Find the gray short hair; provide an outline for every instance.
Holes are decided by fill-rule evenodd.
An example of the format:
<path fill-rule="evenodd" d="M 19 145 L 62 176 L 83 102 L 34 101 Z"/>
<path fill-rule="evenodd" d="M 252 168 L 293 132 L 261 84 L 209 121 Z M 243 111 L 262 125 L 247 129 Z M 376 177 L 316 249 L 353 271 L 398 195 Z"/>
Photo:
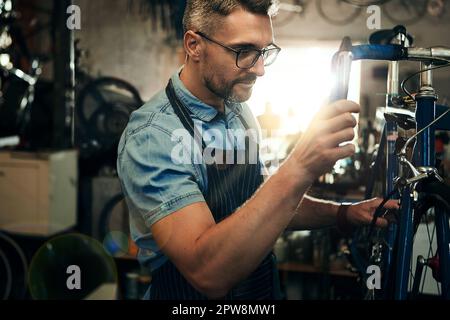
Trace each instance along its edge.
<path fill-rule="evenodd" d="M 224 17 L 230 14 L 234 9 L 241 8 L 252 13 L 273 16 L 276 14 L 278 7 L 278 0 L 187 0 L 186 7 L 183 19 L 183 26 L 184 32 L 191 30 L 200 31 L 211 34 L 220 23 L 217 18 L 221 16 Z"/>

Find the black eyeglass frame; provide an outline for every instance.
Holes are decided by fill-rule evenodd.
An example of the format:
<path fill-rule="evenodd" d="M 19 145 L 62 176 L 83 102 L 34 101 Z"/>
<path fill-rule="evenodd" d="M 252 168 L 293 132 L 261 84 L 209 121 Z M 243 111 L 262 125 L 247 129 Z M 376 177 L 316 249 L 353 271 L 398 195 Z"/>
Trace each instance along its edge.
<path fill-rule="evenodd" d="M 194 33 L 205 39 L 222 47 L 235 53 L 236 55 L 236 60 L 235 62 L 237 67 L 241 69 L 249 69 L 253 67 L 259 59 L 262 56 L 267 52 L 272 50 L 276 50 L 275 56 L 272 62 L 268 64 L 264 64 L 264 66 L 268 66 L 272 64 L 276 59 L 278 55 L 281 50 L 281 48 L 275 44 L 271 44 L 272 47 L 268 47 L 261 49 L 255 49 L 257 48 L 249 49 L 245 49 L 237 50 L 224 44 L 210 38 L 203 33 L 199 31 L 198 31 Z M 246 52 L 248 51 L 253 51 L 258 52 L 255 59 L 254 59 L 249 67 L 243 67 L 239 66 L 238 62 L 239 60 L 239 56 L 243 53 L 241 52 Z M 264 62 L 266 61 L 263 58 Z"/>

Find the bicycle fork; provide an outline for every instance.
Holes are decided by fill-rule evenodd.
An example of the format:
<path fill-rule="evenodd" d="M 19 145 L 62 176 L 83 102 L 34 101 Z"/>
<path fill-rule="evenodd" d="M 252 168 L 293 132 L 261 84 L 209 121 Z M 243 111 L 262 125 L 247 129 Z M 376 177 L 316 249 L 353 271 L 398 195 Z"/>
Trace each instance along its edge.
<path fill-rule="evenodd" d="M 414 150 L 414 164 L 420 166 L 424 169 L 431 169 L 435 167 L 435 147 L 434 143 L 435 135 L 435 126 L 426 127 L 436 118 L 436 103 L 437 97 L 432 86 L 432 75 L 431 70 L 425 72 L 421 77 L 420 92 L 415 96 L 417 105 L 416 111 L 417 131 L 424 129 L 423 134 L 417 136 L 417 142 L 418 148 Z M 418 287 L 421 281 L 424 265 L 430 266 L 433 270 L 437 279 L 440 280 L 442 293 L 441 294 L 444 299 L 450 299 L 450 234 L 448 216 L 443 208 L 435 207 L 435 217 L 436 233 L 438 248 L 437 255 L 430 259 L 426 260 L 419 256 L 417 261 L 416 274 L 412 294 L 417 296 Z M 397 257 L 397 269 L 395 282 L 397 290 L 394 291 L 395 299 L 402 300 L 407 299 L 409 273 L 411 261 L 413 240 L 414 236 L 413 225 L 413 198 L 414 186 L 411 188 L 408 186 L 404 188 L 402 196 L 402 207 L 399 240 L 399 251 Z M 419 175 L 424 172 L 416 172 L 415 178 L 410 179 L 420 180 Z M 422 69 L 430 67 L 422 62 Z"/>

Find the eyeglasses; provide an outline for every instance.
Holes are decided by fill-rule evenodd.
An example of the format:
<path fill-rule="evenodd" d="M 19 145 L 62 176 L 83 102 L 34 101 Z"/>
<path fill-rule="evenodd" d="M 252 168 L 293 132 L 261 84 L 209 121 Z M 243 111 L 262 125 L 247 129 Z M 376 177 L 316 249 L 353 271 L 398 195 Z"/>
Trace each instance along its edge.
<path fill-rule="evenodd" d="M 262 55 L 264 66 L 268 66 L 272 64 L 276 59 L 278 55 L 281 50 L 281 48 L 274 44 L 272 44 L 268 47 L 261 49 L 243 49 L 237 50 L 214 40 L 210 38 L 201 32 L 194 32 L 209 41 L 235 53 L 236 55 L 236 66 L 241 69 L 249 69 L 253 67 Z"/>

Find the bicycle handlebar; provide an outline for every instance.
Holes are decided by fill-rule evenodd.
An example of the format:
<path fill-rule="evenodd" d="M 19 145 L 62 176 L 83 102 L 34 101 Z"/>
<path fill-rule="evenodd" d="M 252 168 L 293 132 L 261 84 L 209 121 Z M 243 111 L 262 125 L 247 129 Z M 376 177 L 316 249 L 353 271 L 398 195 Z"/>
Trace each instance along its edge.
<path fill-rule="evenodd" d="M 371 44 L 361 45 L 352 46 L 351 51 L 353 55 L 353 60 L 361 60 L 365 59 L 374 60 L 382 60 L 393 61 L 406 60 L 432 62 L 434 61 L 438 62 L 444 60 L 450 60 L 450 48 L 440 47 L 425 48 L 409 47 L 404 47 L 400 45 L 391 44 L 387 45 Z"/>
<path fill-rule="evenodd" d="M 403 60 L 407 59 L 407 53 L 404 47 L 400 45 L 387 45 L 369 44 L 367 45 L 360 45 L 354 46 L 350 49 L 353 55 L 353 60 L 360 60 L 364 59 L 377 60 L 387 60 L 392 61 Z"/>
<path fill-rule="evenodd" d="M 334 55 L 332 61 L 332 70 L 335 77 L 335 83 L 330 96 L 330 102 L 341 99 L 346 99 L 348 92 L 348 86 L 352 61 L 365 59 L 374 60 L 395 61 L 404 60 L 421 61 L 431 63 L 450 63 L 450 48 L 439 47 L 427 48 L 406 47 L 402 44 L 366 44 L 353 46 L 349 37 L 344 38 L 339 49 Z"/>
<path fill-rule="evenodd" d="M 450 48 L 440 47 L 423 48 L 419 48 L 411 47 L 412 48 L 407 48 L 408 53 L 407 55 L 409 60 L 423 61 L 426 60 L 450 60 Z"/>

